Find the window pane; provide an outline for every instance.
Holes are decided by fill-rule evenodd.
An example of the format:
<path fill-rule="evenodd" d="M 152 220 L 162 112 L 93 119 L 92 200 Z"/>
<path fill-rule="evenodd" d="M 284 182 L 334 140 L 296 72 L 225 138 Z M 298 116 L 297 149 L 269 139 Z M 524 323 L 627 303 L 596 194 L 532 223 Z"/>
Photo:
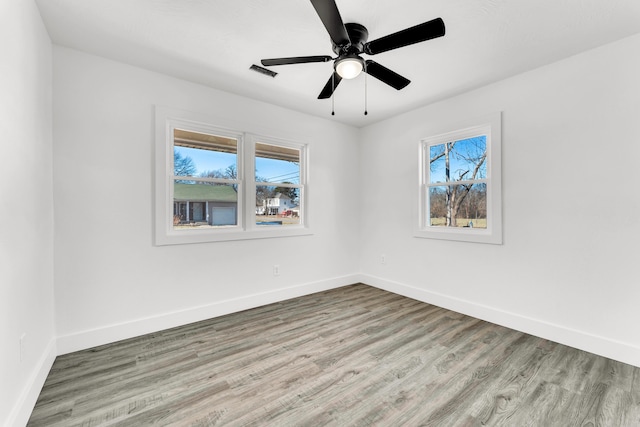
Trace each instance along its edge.
<path fill-rule="evenodd" d="M 176 129 L 174 129 L 174 175 L 179 176 L 209 177 L 218 178 L 237 179 L 237 139 Z"/>
<path fill-rule="evenodd" d="M 255 161 L 256 165 L 255 178 L 256 182 L 268 182 L 300 184 L 300 150 L 287 147 L 261 143 L 256 143 L 256 156 Z"/>
<path fill-rule="evenodd" d="M 256 185 L 256 225 L 268 226 L 295 225 L 300 224 L 300 189 L 296 188 L 280 187 L 274 186 Z"/>
<path fill-rule="evenodd" d="M 481 183 L 472 185 L 461 185 L 439 186 L 429 188 L 428 207 L 429 226 L 434 226 L 443 227 L 447 226 L 454 227 L 465 227 L 486 229 L 487 225 L 486 183 Z"/>
<path fill-rule="evenodd" d="M 173 216 L 173 229 L 198 229 L 237 225 L 237 215 L 238 197 L 235 185 L 227 184 L 215 184 L 207 182 L 175 180 L 174 185 Z"/>
<path fill-rule="evenodd" d="M 429 147 L 430 175 L 429 183 L 441 183 L 455 181 L 481 179 L 486 178 L 486 136 L 483 135 L 475 137 L 443 144 L 434 145 Z"/>

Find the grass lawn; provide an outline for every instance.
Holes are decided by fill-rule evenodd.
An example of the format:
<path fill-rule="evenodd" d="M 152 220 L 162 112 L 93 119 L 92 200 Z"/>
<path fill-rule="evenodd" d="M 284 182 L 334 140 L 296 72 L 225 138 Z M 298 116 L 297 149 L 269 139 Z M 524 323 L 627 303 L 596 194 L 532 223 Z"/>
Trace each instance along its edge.
<path fill-rule="evenodd" d="M 486 229 L 487 225 L 486 218 L 473 219 L 461 218 L 456 219 L 456 227 L 464 227 L 468 226 L 469 222 L 472 221 L 474 228 L 482 228 Z M 431 218 L 431 226 L 445 226 L 446 222 L 446 218 L 441 217 L 439 218 Z"/>

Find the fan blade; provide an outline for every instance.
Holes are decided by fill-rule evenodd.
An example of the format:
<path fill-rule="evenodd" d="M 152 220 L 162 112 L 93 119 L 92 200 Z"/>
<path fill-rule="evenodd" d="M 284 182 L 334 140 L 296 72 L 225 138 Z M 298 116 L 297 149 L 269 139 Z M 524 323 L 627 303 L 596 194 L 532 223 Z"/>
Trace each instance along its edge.
<path fill-rule="evenodd" d="M 317 99 L 325 99 L 330 98 L 335 90 L 342 79 L 338 74 L 334 71 L 333 75 L 329 79 L 319 95 Z"/>
<path fill-rule="evenodd" d="M 368 54 L 372 55 L 402 47 L 421 42 L 435 38 L 445 36 L 445 28 L 443 20 L 440 17 L 435 19 L 403 30 L 372 41 L 365 44 L 364 51 Z"/>
<path fill-rule="evenodd" d="M 350 43 L 349 37 L 336 4 L 334 0 L 311 0 L 311 2 L 321 20 L 329 34 L 331 39 L 336 46 L 342 46 Z"/>
<path fill-rule="evenodd" d="M 411 82 L 404 77 L 385 67 L 371 60 L 366 60 L 365 72 L 368 74 L 376 78 L 394 88 L 400 90 L 407 86 Z"/>
<path fill-rule="evenodd" d="M 304 57 L 293 57 L 285 58 L 265 59 L 261 60 L 262 65 L 267 66 L 272 66 L 294 64 L 306 63 L 321 62 L 327 62 L 333 59 L 332 57 L 328 56 L 306 56 Z"/>

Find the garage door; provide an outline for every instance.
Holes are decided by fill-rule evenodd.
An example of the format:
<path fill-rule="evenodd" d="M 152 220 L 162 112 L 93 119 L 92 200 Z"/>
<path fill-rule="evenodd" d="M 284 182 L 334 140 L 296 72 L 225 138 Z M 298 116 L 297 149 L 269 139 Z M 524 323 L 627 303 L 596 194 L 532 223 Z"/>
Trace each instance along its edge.
<path fill-rule="evenodd" d="M 236 216 L 236 208 L 232 207 L 212 207 L 212 224 L 217 226 L 226 225 L 237 225 Z"/>

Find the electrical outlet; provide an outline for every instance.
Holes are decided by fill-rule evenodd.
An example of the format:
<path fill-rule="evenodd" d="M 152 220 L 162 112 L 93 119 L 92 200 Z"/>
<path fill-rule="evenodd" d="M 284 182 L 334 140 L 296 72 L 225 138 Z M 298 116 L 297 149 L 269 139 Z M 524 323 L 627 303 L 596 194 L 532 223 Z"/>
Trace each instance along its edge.
<path fill-rule="evenodd" d="M 273 275 L 275 276 L 279 276 L 280 274 L 280 269 L 279 265 L 274 265 L 273 268 Z"/>
<path fill-rule="evenodd" d="M 20 355 L 20 362 L 22 362 L 25 360 L 26 356 L 25 349 L 25 345 L 26 333 L 23 333 L 20 337 L 19 343 Z"/>
<path fill-rule="evenodd" d="M 386 264 L 386 254 L 385 256 L 384 254 L 380 256 L 380 263 L 382 264 Z"/>

